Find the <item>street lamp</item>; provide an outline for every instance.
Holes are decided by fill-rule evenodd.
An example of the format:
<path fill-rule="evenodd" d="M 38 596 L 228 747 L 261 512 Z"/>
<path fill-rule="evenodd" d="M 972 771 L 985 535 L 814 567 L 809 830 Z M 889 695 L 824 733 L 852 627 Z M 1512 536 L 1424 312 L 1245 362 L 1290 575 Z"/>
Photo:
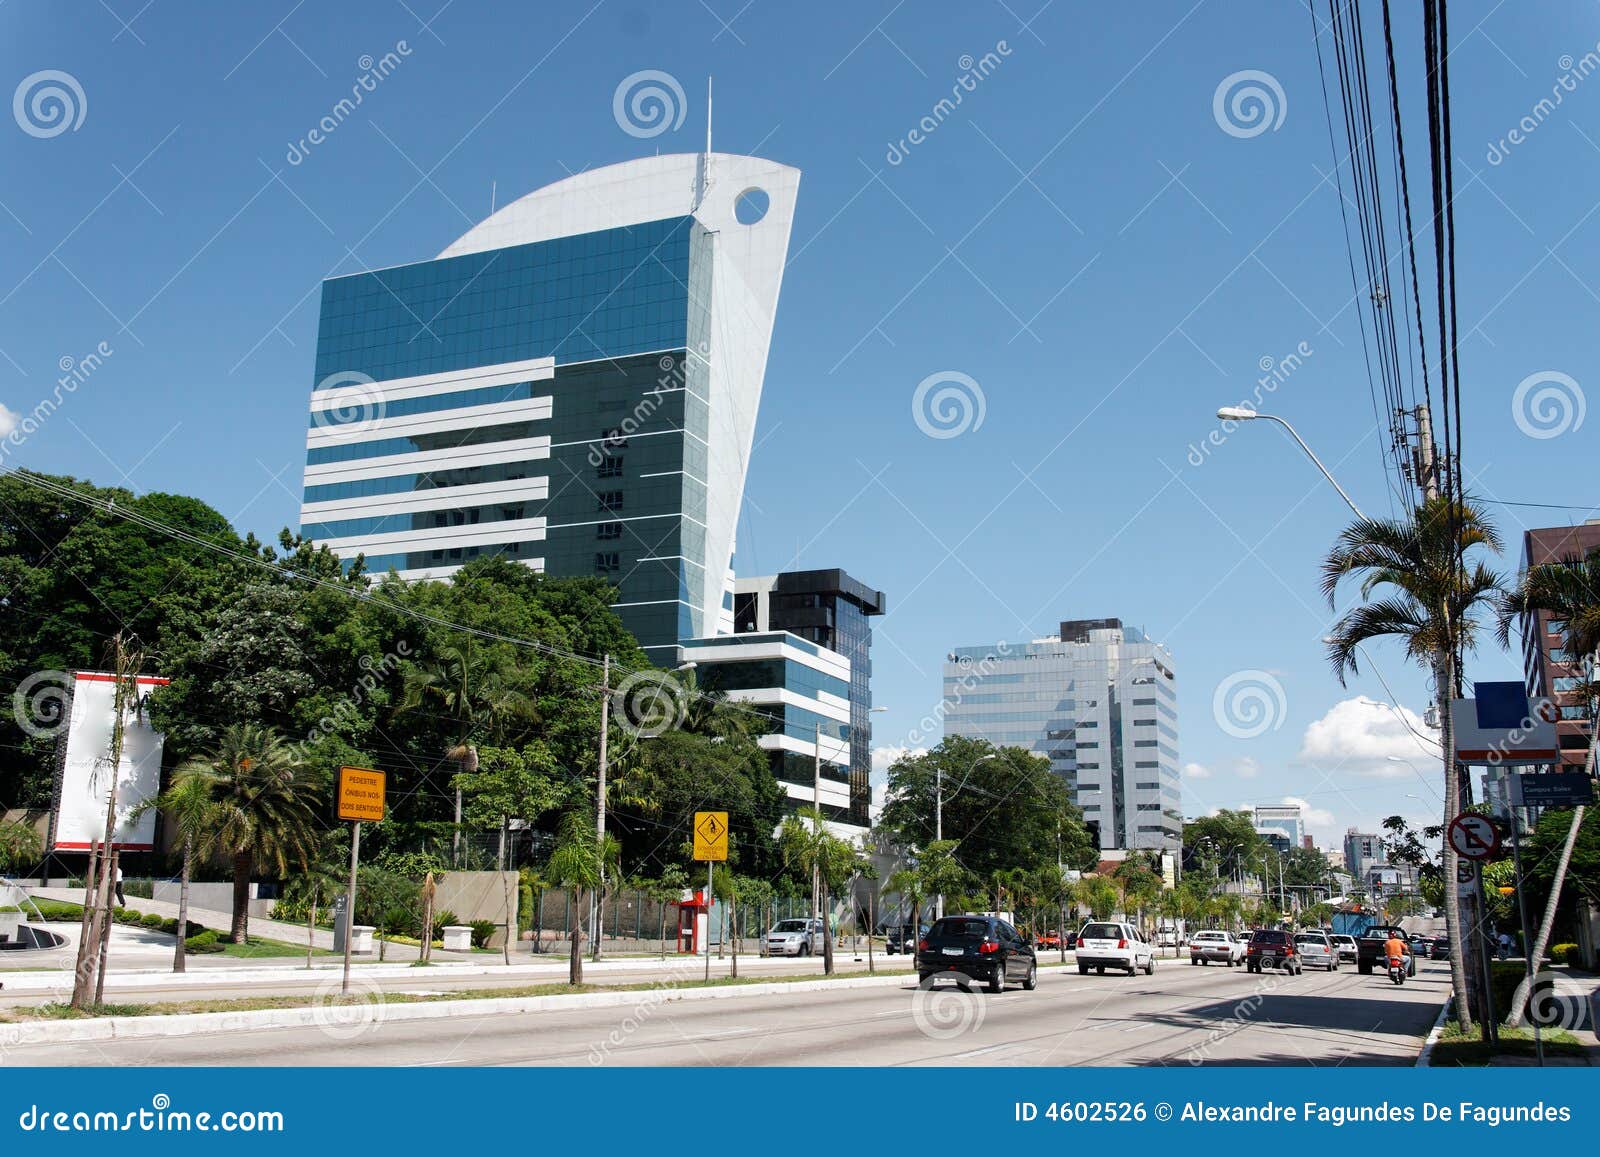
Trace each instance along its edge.
<path fill-rule="evenodd" d="M 1284 428 L 1338 493 L 1359 519 L 1366 521 L 1366 517 L 1350 498 L 1317 456 L 1288 422 L 1277 416 L 1258 412 L 1244 407 L 1222 407 L 1217 410 L 1217 417 L 1225 421 L 1241 422 L 1262 419 L 1276 422 Z"/>
<path fill-rule="evenodd" d="M 1438 801 L 1442 804 L 1443 800 L 1434 786 L 1414 763 L 1407 759 L 1392 754 L 1385 757 L 1387 761 L 1400 763 L 1410 767 L 1417 776 L 1433 793 Z M 1406 797 L 1421 800 L 1421 797 L 1408 792 Z"/>

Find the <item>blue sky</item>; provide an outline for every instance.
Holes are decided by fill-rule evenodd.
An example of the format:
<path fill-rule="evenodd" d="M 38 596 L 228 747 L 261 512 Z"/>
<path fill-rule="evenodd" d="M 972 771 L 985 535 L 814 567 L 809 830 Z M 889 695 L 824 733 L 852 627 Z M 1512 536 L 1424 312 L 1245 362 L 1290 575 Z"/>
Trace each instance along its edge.
<path fill-rule="evenodd" d="M 8 462 L 135 487 L 193 493 L 263 536 L 296 521 L 319 282 L 327 275 L 430 258 L 488 211 L 492 183 L 503 202 L 586 167 L 702 146 L 705 77 L 716 75 L 715 147 L 770 156 L 804 172 L 740 535 L 741 572 L 839 565 L 889 595 L 875 651 L 876 744 L 897 747 L 937 701 L 945 649 L 1047 634 L 1061 618 L 1118 615 L 1171 646 L 1180 675 L 1186 810 L 1303 798 L 1321 835 L 1398 811 L 1431 818 L 1436 782 L 1383 759 L 1406 744 L 1390 712 L 1340 702 L 1389 695 L 1369 676 L 1340 689 L 1320 653 L 1330 614 L 1316 591 L 1317 560 L 1348 512 L 1277 428 L 1236 429 L 1201 456 L 1217 406 L 1249 398 L 1266 361 L 1309 350 L 1262 406 L 1293 420 L 1363 507 L 1391 509 L 1352 292 L 1309 14 L 1299 4 L 1208 2 L 1084 8 L 1063 3 L 819 4 L 797 10 L 768 0 L 526 5 L 430 0 L 221 6 L 134 0 L 70 6 L 15 0 L 0 6 L 4 90 L 46 69 L 68 73 L 82 93 L 73 127 L 0 125 L 0 402 L 20 414 L 54 391 L 60 365 L 105 345 L 113 352 Z M 1600 77 L 1570 79 L 1600 39 L 1594 6 L 1457 4 L 1450 6 L 1466 467 L 1478 494 L 1503 501 L 1593 504 L 1594 423 L 1532 438 L 1514 421 L 1513 396 L 1529 375 L 1558 373 L 1574 406 L 1591 383 L 1600 279 Z M 618 84 L 640 70 L 668 72 L 684 90 L 682 126 L 646 140 L 623 131 L 612 111 Z M 918 384 L 939 374 L 965 374 L 982 396 L 982 419 L 954 437 L 929 437 L 912 411 Z M 1223 131 L 1213 101 L 1224 78 L 1251 69 L 1273 78 L 1274 126 L 1251 136 Z M 1227 734 L 1212 711 L 1215 690 L 1240 672 L 1268 689 L 1269 727 L 1249 739 Z M 1407 131 L 1423 142 L 1419 12 L 1395 4 Z M 328 138 L 291 164 L 287 154 L 382 55 L 400 60 Z M 1496 506 L 1514 568 L 1519 531 L 1594 513 Z M 1420 712 L 1427 689 L 1394 650 L 1374 654 L 1403 705 Z M 988 53 L 994 61 L 918 144 L 908 136 Z M 1561 101 L 1515 144 L 1506 134 L 1566 77 Z M 1471 668 L 1472 678 L 1517 678 L 1517 663 L 1490 649 Z M 1425 154 L 1413 155 L 1413 196 L 1425 197 Z"/>

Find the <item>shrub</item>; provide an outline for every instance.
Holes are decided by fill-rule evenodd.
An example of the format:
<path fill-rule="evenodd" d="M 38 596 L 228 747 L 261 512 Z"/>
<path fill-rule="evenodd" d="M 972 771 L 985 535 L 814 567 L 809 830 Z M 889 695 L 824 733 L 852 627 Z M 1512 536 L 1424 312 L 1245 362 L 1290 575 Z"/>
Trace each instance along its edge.
<path fill-rule="evenodd" d="M 147 880 L 124 880 L 124 894 L 131 897 L 149 899 L 153 899 L 153 881 Z"/>
<path fill-rule="evenodd" d="M 435 940 L 442 939 L 444 926 L 458 926 L 460 922 L 453 910 L 435 911 L 431 933 L 431 938 Z"/>
<path fill-rule="evenodd" d="M 534 918 L 533 908 L 534 904 L 533 887 L 528 884 L 520 884 L 518 891 L 518 926 L 519 932 L 532 930 Z"/>
<path fill-rule="evenodd" d="M 1581 966 L 1581 955 L 1579 946 L 1574 943 L 1563 943 L 1552 946 L 1549 950 L 1549 957 L 1553 962 L 1562 963 L 1572 967 Z"/>
<path fill-rule="evenodd" d="M 143 917 L 142 913 L 131 909 L 118 907 L 113 909 L 113 919 L 115 923 L 127 925 L 140 923 Z"/>
<path fill-rule="evenodd" d="M 153 930 L 162 930 L 167 920 L 158 914 L 151 913 L 144 915 L 140 922 L 143 927 Z M 175 919 L 173 923 L 175 931 L 176 924 Z"/>
<path fill-rule="evenodd" d="M 474 948 L 485 948 L 498 927 L 495 922 L 488 920 L 476 920 L 471 922 L 471 942 Z"/>
<path fill-rule="evenodd" d="M 224 946 L 219 935 L 215 930 L 203 929 L 202 931 L 186 939 L 185 944 L 186 953 L 219 953 L 224 950 Z"/>
<path fill-rule="evenodd" d="M 169 918 L 161 920 L 160 931 L 170 934 L 176 934 L 178 930 L 178 922 L 176 918 Z"/>
<path fill-rule="evenodd" d="M 76 904 L 54 901 L 43 901 L 36 903 L 40 916 L 45 922 L 67 922 L 80 920 L 82 916 L 82 907 Z M 30 907 L 30 918 L 33 913 Z"/>

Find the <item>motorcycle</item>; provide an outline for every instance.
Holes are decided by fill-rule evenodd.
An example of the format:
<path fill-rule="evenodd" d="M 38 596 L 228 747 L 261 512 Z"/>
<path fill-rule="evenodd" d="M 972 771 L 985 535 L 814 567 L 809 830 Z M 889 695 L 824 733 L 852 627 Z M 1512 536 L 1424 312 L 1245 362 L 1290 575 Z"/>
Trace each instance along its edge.
<path fill-rule="evenodd" d="M 1388 973 L 1391 980 L 1395 985 L 1403 985 L 1406 975 L 1406 963 L 1404 959 L 1391 957 L 1388 961 Z"/>

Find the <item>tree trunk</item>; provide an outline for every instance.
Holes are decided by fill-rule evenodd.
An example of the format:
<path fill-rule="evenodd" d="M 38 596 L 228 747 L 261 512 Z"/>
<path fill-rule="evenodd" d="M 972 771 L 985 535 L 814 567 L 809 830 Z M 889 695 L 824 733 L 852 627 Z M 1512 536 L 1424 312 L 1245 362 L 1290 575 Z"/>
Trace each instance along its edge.
<path fill-rule="evenodd" d="M 737 979 L 738 975 L 738 941 L 737 904 L 736 897 L 730 894 L 728 909 L 728 919 L 732 927 L 733 941 L 732 939 L 731 972 L 732 978 Z"/>
<path fill-rule="evenodd" d="M 308 917 L 307 930 L 308 936 L 306 962 L 306 967 L 309 971 L 313 966 L 315 919 L 317 907 L 316 898 L 316 891 L 315 887 L 311 891 L 308 907 Z"/>
<path fill-rule="evenodd" d="M 192 868 L 193 846 L 192 838 L 185 841 L 181 871 L 177 937 L 173 967 L 174 973 L 184 973 L 186 969 L 186 959 L 187 919 L 190 881 Z"/>
<path fill-rule="evenodd" d="M 583 965 L 581 949 L 582 930 L 581 907 L 581 891 L 573 888 L 571 895 L 572 926 L 570 930 L 569 971 L 569 984 L 576 986 L 583 983 Z"/>
<path fill-rule="evenodd" d="M 1468 998 L 1461 899 L 1457 882 L 1458 857 L 1447 837 L 1443 841 L 1443 872 L 1445 887 L 1445 903 L 1455 1021 L 1462 1033 L 1470 1032 L 1471 1012 Z M 1441 748 L 1445 785 L 1443 822 L 1447 826 L 1460 809 L 1459 779 L 1455 765 L 1453 727 L 1450 712 L 1451 690 L 1453 686 L 1453 663 L 1449 655 L 1437 655 L 1433 663 L 1441 727 Z"/>
<path fill-rule="evenodd" d="M 823 888 L 821 895 L 822 903 L 822 919 L 824 927 L 824 974 L 831 977 L 834 973 L 834 945 L 829 910 L 831 906 L 831 896 L 828 889 Z"/>
<path fill-rule="evenodd" d="M 1573 819 L 1558 862 L 1546 908 L 1529 957 L 1533 971 L 1538 970 L 1549 941 L 1564 881 L 1586 810 L 1581 804 L 1574 809 Z M 1518 985 L 1507 1022 L 1508 1027 L 1517 1028 L 1522 1026 L 1528 998 L 1529 977 L 1525 977 Z M 1592 768 L 1595 747 L 1591 744 L 1589 761 Z M 1524 881 L 1518 880 L 1518 886 L 1524 886 Z"/>
<path fill-rule="evenodd" d="M 253 859 L 252 854 L 247 851 L 233 855 L 233 904 L 231 938 L 233 943 L 241 945 L 247 943 L 248 923 L 249 886 Z"/>

